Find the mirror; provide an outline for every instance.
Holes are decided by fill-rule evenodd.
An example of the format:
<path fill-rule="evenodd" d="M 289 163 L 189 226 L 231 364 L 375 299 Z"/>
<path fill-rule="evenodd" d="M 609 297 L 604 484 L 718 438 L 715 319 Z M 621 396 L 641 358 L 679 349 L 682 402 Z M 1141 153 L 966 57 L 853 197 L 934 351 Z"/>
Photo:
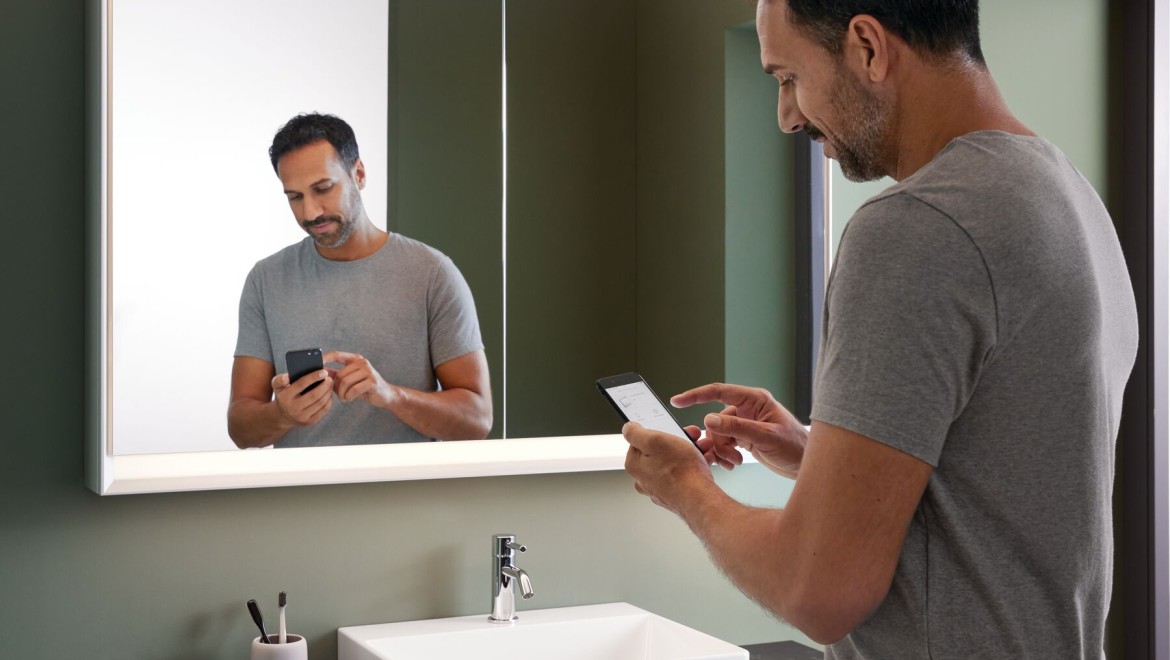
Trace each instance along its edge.
<path fill-rule="evenodd" d="M 637 369 L 664 395 L 711 379 L 766 385 L 792 406 L 809 386 L 798 365 L 810 361 L 820 264 L 805 258 L 819 235 L 795 215 L 824 220 L 820 156 L 775 129 L 774 82 L 760 73 L 750 6 L 733 0 L 680 2 L 495 0 L 355 2 L 329 9 L 337 35 L 310 43 L 296 35 L 315 19 L 311 6 L 188 7 L 186 17 L 143 0 L 93 0 L 91 15 L 90 101 L 91 391 L 89 483 L 101 494 L 620 468 L 625 449 L 615 417 L 592 387 L 596 377 Z M 224 417 L 240 287 L 251 263 L 300 238 L 265 156 L 272 132 L 290 116 L 305 109 L 335 112 L 354 125 L 371 183 L 363 197 L 372 219 L 448 253 L 473 288 L 491 370 L 496 424 L 488 441 L 241 452 L 225 440 Z M 125 19 L 141 11 L 143 40 L 124 42 Z M 185 64 L 171 63 L 166 53 L 197 54 Z M 224 83 L 220 90 L 195 92 L 196 82 Z M 169 35 L 172 29 L 200 36 L 190 44 Z M 163 74 L 134 69 L 145 63 L 164 63 Z M 187 391 L 206 398 L 199 405 L 183 399 Z M 222 259 L 230 241 L 241 256 Z M 812 274 L 797 282 L 795 262 Z M 196 138 L 190 146 L 177 146 L 184 132 Z M 174 106 L 195 115 L 181 121 Z M 122 240 L 148 238 L 141 248 Z"/>

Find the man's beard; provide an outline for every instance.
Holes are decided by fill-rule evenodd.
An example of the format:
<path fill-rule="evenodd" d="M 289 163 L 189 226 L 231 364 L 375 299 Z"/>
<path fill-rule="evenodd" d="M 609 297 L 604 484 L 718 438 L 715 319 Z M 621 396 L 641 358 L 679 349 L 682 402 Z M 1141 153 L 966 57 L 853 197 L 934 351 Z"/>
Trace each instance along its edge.
<path fill-rule="evenodd" d="M 843 175 L 848 179 L 855 182 L 873 181 L 889 174 L 883 164 L 890 120 L 889 105 L 867 91 L 840 66 L 834 83 L 832 96 L 838 108 L 838 115 L 852 122 L 832 142 Z M 810 126 L 805 129 L 814 139 L 823 135 L 816 127 Z"/>
<path fill-rule="evenodd" d="M 357 223 L 340 215 L 322 215 L 311 221 L 302 223 L 302 226 L 318 246 L 329 249 L 338 248 L 345 244 L 355 231 Z M 328 222 L 337 222 L 338 230 L 325 234 L 316 234 L 311 231 L 311 227 Z"/>

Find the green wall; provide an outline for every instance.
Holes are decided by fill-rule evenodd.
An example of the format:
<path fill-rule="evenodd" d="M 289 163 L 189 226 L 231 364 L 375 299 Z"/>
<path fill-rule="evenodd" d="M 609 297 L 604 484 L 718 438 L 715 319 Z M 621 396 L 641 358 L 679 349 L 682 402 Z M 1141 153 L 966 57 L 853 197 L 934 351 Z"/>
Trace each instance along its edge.
<path fill-rule="evenodd" d="M 621 424 L 593 386 L 595 379 L 635 369 L 634 281 L 637 273 L 635 243 L 631 238 L 635 221 L 635 71 L 631 62 L 636 35 L 632 0 L 563 1 L 513 0 L 508 2 L 508 169 L 507 354 L 508 437 L 613 433 Z"/>
<path fill-rule="evenodd" d="M 640 371 L 663 397 L 709 381 L 734 379 L 775 387 L 783 398 L 791 391 L 792 324 L 786 313 L 792 298 L 791 194 L 788 140 L 775 131 L 768 78 L 761 73 L 754 33 L 741 27 L 754 16 L 754 6 L 739 0 L 512 0 L 508 2 L 507 369 L 508 437 L 606 433 L 618 427 L 612 411 L 592 389 L 597 378 L 627 371 Z M 765 168 L 751 173 L 768 189 L 749 186 L 741 175 L 769 158 Z M 678 412 L 687 423 L 697 423 L 708 407 Z M 725 253 L 753 246 L 750 259 L 725 260 Z"/>
<path fill-rule="evenodd" d="M 503 373 L 502 154 L 503 150 L 501 94 L 501 14 L 498 3 L 482 0 L 393 0 L 390 4 L 390 149 L 393 164 L 390 179 L 391 229 L 440 249 L 452 259 L 467 281 L 474 297 L 491 377 L 494 414 L 490 438 L 503 437 Z"/>

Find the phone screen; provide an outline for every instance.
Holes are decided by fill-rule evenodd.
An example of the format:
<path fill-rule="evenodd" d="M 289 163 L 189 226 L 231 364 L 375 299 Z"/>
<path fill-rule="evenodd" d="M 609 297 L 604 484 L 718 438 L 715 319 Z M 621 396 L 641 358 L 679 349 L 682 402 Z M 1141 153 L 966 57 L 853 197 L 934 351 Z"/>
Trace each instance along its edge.
<path fill-rule="evenodd" d="M 598 385 L 621 415 L 628 421 L 638 422 L 644 427 L 672 434 L 692 442 L 690 438 L 643 379 L 635 374 L 626 375 L 598 380 Z"/>

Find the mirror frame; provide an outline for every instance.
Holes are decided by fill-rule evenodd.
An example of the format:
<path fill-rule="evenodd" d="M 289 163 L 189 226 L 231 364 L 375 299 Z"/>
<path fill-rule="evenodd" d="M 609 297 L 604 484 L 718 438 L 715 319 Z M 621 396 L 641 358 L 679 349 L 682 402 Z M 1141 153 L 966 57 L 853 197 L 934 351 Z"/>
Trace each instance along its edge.
<path fill-rule="evenodd" d="M 112 315 L 110 289 L 112 200 L 109 174 L 111 145 L 111 84 L 110 3 L 115 0 L 88 0 L 86 7 L 86 143 L 87 237 L 85 421 L 86 484 L 101 495 L 494 476 L 610 470 L 622 469 L 628 445 L 620 434 L 491 440 L 281 449 L 277 451 L 219 451 L 129 455 L 117 455 L 113 452 L 111 379 Z M 802 135 L 795 138 L 797 241 L 809 248 L 798 260 L 798 376 L 798 392 L 811 392 L 823 297 L 831 256 L 830 166 L 821 149 Z M 797 401 L 795 413 L 807 422 L 809 401 Z"/>

